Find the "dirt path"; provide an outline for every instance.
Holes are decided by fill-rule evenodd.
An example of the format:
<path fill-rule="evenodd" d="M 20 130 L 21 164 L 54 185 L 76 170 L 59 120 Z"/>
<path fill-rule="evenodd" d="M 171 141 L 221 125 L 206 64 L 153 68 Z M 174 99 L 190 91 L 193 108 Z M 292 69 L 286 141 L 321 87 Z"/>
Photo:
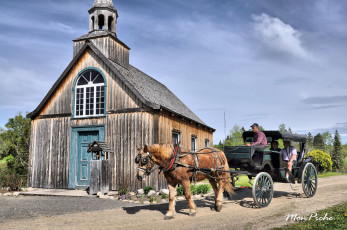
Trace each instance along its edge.
<path fill-rule="evenodd" d="M 318 190 L 316 194 L 313 198 L 306 198 L 302 193 L 301 187 L 297 186 L 300 194 L 297 198 L 294 191 L 291 189 L 289 184 L 282 184 L 276 183 L 274 197 L 269 207 L 263 209 L 253 208 L 251 205 L 253 202 L 250 189 L 246 189 L 238 192 L 233 196 L 232 200 L 226 201 L 222 211 L 218 213 L 210 210 L 213 200 L 197 200 L 198 212 L 196 217 L 188 217 L 187 203 L 184 201 L 177 202 L 175 219 L 167 221 L 162 220 L 168 204 L 134 207 L 127 207 L 118 209 L 94 212 L 83 212 L 75 214 L 47 217 L 42 217 L 20 221 L 14 221 L 6 222 L 1 225 L 1 229 L 139 229 L 143 230 L 148 229 L 241 229 L 267 229 L 284 225 L 292 221 L 286 222 L 287 215 L 296 214 L 299 216 L 305 217 L 314 212 L 343 202 L 347 202 L 347 176 L 335 176 L 333 177 L 319 179 L 318 184 Z"/>

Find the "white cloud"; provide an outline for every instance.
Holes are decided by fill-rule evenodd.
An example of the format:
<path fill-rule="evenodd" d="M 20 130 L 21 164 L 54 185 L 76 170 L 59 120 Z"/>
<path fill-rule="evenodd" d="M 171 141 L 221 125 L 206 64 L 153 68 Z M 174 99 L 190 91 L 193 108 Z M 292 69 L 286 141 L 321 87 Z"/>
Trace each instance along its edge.
<path fill-rule="evenodd" d="M 254 25 L 254 29 L 257 35 L 261 38 L 262 42 L 272 49 L 282 52 L 289 53 L 295 56 L 300 57 L 304 59 L 310 60 L 311 56 L 308 51 L 306 51 L 302 44 L 301 37 L 301 33 L 293 28 L 291 25 L 284 23 L 281 19 L 272 17 L 264 13 L 260 15 L 253 15 Z"/>
<path fill-rule="evenodd" d="M 2 84 L 2 89 L 0 92 L 0 109 L 16 109 L 20 110 L 24 108 L 29 110 L 35 108 L 48 90 L 52 84 L 51 80 L 46 77 L 35 71 L 14 67 L 1 67 L 0 72 L 0 77 Z M 2 62 L 0 58 L 0 64 Z"/>
<path fill-rule="evenodd" d="M 49 28 L 52 30 L 74 34 L 78 33 L 82 30 L 78 30 L 68 25 L 58 22 L 51 22 L 53 21 L 49 22 Z"/>

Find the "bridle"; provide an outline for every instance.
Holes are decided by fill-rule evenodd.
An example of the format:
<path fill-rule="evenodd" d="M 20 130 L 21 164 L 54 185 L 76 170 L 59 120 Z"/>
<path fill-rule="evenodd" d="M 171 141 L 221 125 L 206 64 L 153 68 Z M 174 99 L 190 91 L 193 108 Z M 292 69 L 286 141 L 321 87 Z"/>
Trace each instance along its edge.
<path fill-rule="evenodd" d="M 144 157 L 140 154 L 139 153 L 135 159 L 135 163 L 138 164 L 140 161 L 141 159 L 141 166 L 146 165 L 146 169 L 145 169 L 138 167 L 137 171 L 142 171 L 148 176 L 153 172 L 159 168 L 160 170 L 166 172 L 174 169 L 174 164 L 176 161 L 177 156 L 179 155 L 180 149 L 179 144 L 175 146 L 173 150 L 173 155 L 169 161 L 169 165 L 168 167 L 162 166 L 158 166 L 157 165 L 152 156 L 149 152 L 145 153 L 148 155 L 145 157 Z M 149 160 L 157 166 L 157 167 L 153 167 L 151 170 L 149 167 Z"/>
<path fill-rule="evenodd" d="M 152 155 L 148 152 L 147 151 L 147 155 L 148 156 L 144 157 L 140 154 L 139 153 L 135 159 L 135 163 L 138 164 L 140 161 L 141 159 L 141 166 L 146 166 L 146 169 L 145 169 L 138 167 L 137 171 L 142 171 L 148 176 L 154 171 L 158 168 L 154 167 L 151 170 L 149 167 L 149 160 L 153 162 L 155 165 L 155 161 L 153 159 Z"/>

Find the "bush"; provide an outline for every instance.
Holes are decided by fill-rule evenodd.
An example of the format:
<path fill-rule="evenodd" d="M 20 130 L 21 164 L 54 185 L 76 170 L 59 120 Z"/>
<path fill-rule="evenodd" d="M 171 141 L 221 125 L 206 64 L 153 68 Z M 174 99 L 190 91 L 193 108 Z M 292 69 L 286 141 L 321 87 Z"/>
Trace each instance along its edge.
<path fill-rule="evenodd" d="M 7 164 L 8 169 L 9 168 L 13 168 L 13 166 L 15 162 L 15 158 L 11 155 L 8 156 L 3 159 L 3 161 L 4 159 Z"/>
<path fill-rule="evenodd" d="M 206 194 L 211 190 L 211 186 L 207 184 L 202 184 L 197 186 L 196 185 L 197 194 Z"/>
<path fill-rule="evenodd" d="M 332 163 L 331 156 L 327 153 L 324 152 L 320 150 L 313 150 L 307 154 L 307 158 L 308 156 L 312 156 L 313 160 L 313 164 L 317 167 L 318 172 L 332 171 Z"/>
<path fill-rule="evenodd" d="M 192 195 L 202 194 L 206 194 L 210 191 L 212 187 L 209 185 L 207 184 L 193 185 L 194 184 L 190 185 L 190 191 Z M 186 193 L 184 193 L 184 188 L 181 186 L 179 186 L 176 188 L 177 196 L 182 196 Z"/>
<path fill-rule="evenodd" d="M 146 186 L 144 189 L 144 193 L 147 195 L 149 192 L 149 191 L 153 190 L 152 186 Z"/>
<path fill-rule="evenodd" d="M 120 185 L 118 189 L 118 192 L 119 196 L 125 196 L 127 194 L 128 190 L 127 186 L 123 185 Z"/>
<path fill-rule="evenodd" d="M 154 203 L 152 202 L 157 201 L 157 198 L 156 197 L 150 197 L 150 200 L 149 198 L 150 203 Z"/>
<path fill-rule="evenodd" d="M 169 195 L 165 194 L 162 194 L 161 197 L 161 199 L 165 199 L 169 198 Z"/>
<path fill-rule="evenodd" d="M 184 190 L 182 186 L 179 186 L 176 188 L 177 196 L 183 196 L 184 194 Z"/>
<path fill-rule="evenodd" d="M 26 181 L 25 177 L 22 177 L 13 171 L 5 167 L 6 168 L 0 168 L 0 187 L 3 187 L 8 188 L 12 191 L 16 191 L 20 189 L 25 183 Z"/>

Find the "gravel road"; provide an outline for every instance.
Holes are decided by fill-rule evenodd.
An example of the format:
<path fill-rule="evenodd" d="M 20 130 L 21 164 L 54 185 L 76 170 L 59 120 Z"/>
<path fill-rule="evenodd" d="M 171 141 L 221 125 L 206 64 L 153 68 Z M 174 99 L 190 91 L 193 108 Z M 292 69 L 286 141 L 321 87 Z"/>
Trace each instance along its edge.
<path fill-rule="evenodd" d="M 185 200 L 177 202 L 175 219 L 166 221 L 163 219 L 168 206 L 167 204 L 145 206 L 119 207 L 126 204 L 110 200 L 63 198 L 42 197 L 0 198 L 1 210 L 6 204 L 5 211 L 1 211 L 2 218 L 0 226 L 1 229 L 122 229 L 139 229 L 143 230 L 166 229 L 251 229 L 269 229 L 288 224 L 286 220 L 288 215 L 295 214 L 304 217 L 318 210 L 324 209 L 347 201 L 347 175 L 319 179 L 317 194 L 312 198 L 306 198 L 302 193 L 301 185 L 296 185 L 297 191 L 293 191 L 289 184 L 276 183 L 274 197 L 271 203 L 268 207 L 261 209 L 252 207 L 253 200 L 250 189 L 244 189 L 235 193 L 232 199 L 225 202 L 223 209 L 220 213 L 210 210 L 213 203 L 212 199 L 197 200 L 197 217 L 188 217 L 188 206 Z M 10 210 L 10 214 L 6 213 Z"/>
<path fill-rule="evenodd" d="M 110 210 L 119 208 L 124 207 L 130 207 L 135 206 L 135 204 L 114 200 L 106 200 L 97 198 L 79 197 L 65 197 L 31 196 L 24 196 L 14 197 L 0 196 L 0 224 L 6 222 L 18 220 L 31 219 L 41 217 L 49 217 L 59 215 L 65 215 L 84 212 Z"/>

